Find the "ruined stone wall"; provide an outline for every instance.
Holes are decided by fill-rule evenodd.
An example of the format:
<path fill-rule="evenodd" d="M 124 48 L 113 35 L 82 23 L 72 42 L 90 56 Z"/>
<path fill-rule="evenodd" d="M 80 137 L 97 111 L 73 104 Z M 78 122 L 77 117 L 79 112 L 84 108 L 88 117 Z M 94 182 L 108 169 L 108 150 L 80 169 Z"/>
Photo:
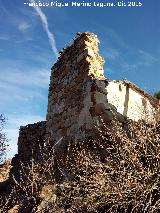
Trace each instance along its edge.
<path fill-rule="evenodd" d="M 51 140 L 58 142 L 60 139 L 62 143 L 66 140 L 77 140 L 85 139 L 86 133 L 90 131 L 93 132 L 94 126 L 99 124 L 99 120 L 102 119 L 106 122 L 112 119 L 113 115 L 113 111 L 117 111 L 122 115 L 136 121 L 140 119 L 143 119 L 147 121 L 153 121 L 159 105 L 155 99 L 145 93 L 133 84 L 131 82 L 123 81 L 111 81 L 105 78 L 103 69 L 104 61 L 102 57 L 98 53 L 98 46 L 99 42 L 96 35 L 89 33 L 79 33 L 76 39 L 71 46 L 68 47 L 63 50 L 56 64 L 52 68 L 50 82 L 48 103 L 47 122 L 47 133 Z"/>
<path fill-rule="evenodd" d="M 46 123 L 42 122 L 24 127 L 21 127 L 18 143 L 18 154 L 23 161 L 28 160 L 34 155 L 36 160 L 38 158 L 39 148 L 38 146 L 43 144 L 46 138 L 56 143 L 60 140 L 63 145 L 67 141 L 85 140 L 86 136 L 94 133 L 94 127 L 99 124 L 101 119 L 105 122 L 112 120 L 114 112 L 118 112 L 121 116 L 119 118 L 120 120 L 124 116 L 136 121 L 143 118 L 146 122 L 155 121 L 156 115 L 160 107 L 158 101 L 144 92 L 131 82 L 127 81 L 112 81 L 104 77 L 104 72 L 103 68 L 104 64 L 104 59 L 98 54 L 98 47 L 99 41 L 96 35 L 87 32 L 85 33 L 78 33 L 77 36 L 72 45 L 64 49 L 60 54 L 60 56 L 52 68 L 49 89 L 47 118 Z"/>
<path fill-rule="evenodd" d="M 34 124 L 28 124 L 30 125 L 20 127 L 20 129 L 18 141 L 18 159 L 23 162 L 28 162 L 33 158 L 35 161 L 40 160 L 40 151 L 43 147 L 45 142 L 46 136 L 46 122 L 44 121 L 39 122 Z"/>
<path fill-rule="evenodd" d="M 91 85 L 94 79 L 104 79 L 103 70 L 104 60 L 98 54 L 98 45 L 99 41 L 95 35 L 91 33 L 83 33 L 78 35 L 76 39 L 71 46 L 67 47 L 62 53 L 57 62 L 52 68 L 51 80 L 49 90 L 48 110 L 47 117 L 47 132 L 51 140 L 59 141 L 63 136 L 63 139 L 76 140 L 80 139 L 85 138 L 85 129 L 92 129 L 93 123 L 91 115 L 89 111 L 91 106 L 93 105 L 91 98 Z"/>

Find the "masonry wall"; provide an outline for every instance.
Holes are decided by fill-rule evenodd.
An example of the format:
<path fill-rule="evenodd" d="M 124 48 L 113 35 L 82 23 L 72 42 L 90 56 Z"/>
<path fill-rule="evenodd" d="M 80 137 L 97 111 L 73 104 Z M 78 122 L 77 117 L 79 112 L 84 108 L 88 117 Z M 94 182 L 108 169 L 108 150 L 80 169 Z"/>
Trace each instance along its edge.
<path fill-rule="evenodd" d="M 155 121 L 155 116 L 157 113 L 159 106 L 158 102 L 135 85 L 128 81 L 111 81 L 105 78 L 103 69 L 104 61 L 98 52 L 98 46 L 99 42 L 96 35 L 89 33 L 79 33 L 72 45 L 63 50 L 56 64 L 52 67 L 52 71 L 50 81 L 48 102 L 47 123 L 46 122 L 48 136 L 50 141 L 65 143 L 64 141 L 68 141 L 83 140 L 89 132 L 94 133 L 94 127 L 99 124 L 100 119 L 103 119 L 105 123 L 113 118 L 113 112 L 119 112 L 122 116 L 127 117 L 138 122 L 139 119 L 143 119 L 147 122 Z"/>
<path fill-rule="evenodd" d="M 98 45 L 99 41 L 95 35 L 91 33 L 81 33 L 83 34 L 78 34 L 76 39 L 72 45 L 63 50 L 56 64 L 52 68 L 51 78 L 49 90 L 48 108 L 47 119 L 47 132 L 51 140 L 58 141 L 63 137 L 62 141 L 67 140 L 77 140 L 85 138 L 85 131 L 93 128 L 93 124 L 92 117 L 89 111 L 91 106 L 93 106 L 93 103 L 91 99 L 91 86 L 94 79 L 104 79 L 103 70 L 104 61 L 102 57 L 98 53 Z"/>
<path fill-rule="evenodd" d="M 40 160 L 41 156 L 41 151 L 39 150 L 43 149 L 46 138 L 46 122 L 44 121 L 39 122 L 34 124 L 28 124 L 30 125 L 20 127 L 18 142 L 18 159 L 23 162 L 29 162 L 33 157 L 34 161 L 36 161 Z"/>

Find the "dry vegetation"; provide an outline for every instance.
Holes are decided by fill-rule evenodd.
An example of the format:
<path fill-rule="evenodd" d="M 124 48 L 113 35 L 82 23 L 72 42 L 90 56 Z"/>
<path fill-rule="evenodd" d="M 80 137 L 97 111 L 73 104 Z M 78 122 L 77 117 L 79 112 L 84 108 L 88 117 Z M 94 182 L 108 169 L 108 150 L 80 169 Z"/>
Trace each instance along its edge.
<path fill-rule="evenodd" d="M 102 120 L 100 126 L 96 128 L 97 132 L 96 137 L 88 139 L 82 143 L 68 144 L 64 153 L 60 155 L 56 146 L 49 147 L 45 147 L 46 150 L 42 150 L 43 155 L 42 160 L 37 163 L 32 160 L 27 166 L 21 163 L 20 175 L 19 179 L 13 178 L 13 184 L 11 192 L 6 197 L 6 201 L 2 205 L 2 212 L 7 212 L 7 209 L 16 206 L 18 212 L 68 212 L 72 213 L 85 212 L 109 212 L 113 213 L 120 212 L 131 212 L 135 213 L 144 212 L 158 213 L 160 209 L 160 175 L 159 171 L 160 167 L 160 124 L 158 123 L 153 125 L 142 122 L 135 122 L 128 120 L 122 123 L 115 119 L 105 125 Z"/>

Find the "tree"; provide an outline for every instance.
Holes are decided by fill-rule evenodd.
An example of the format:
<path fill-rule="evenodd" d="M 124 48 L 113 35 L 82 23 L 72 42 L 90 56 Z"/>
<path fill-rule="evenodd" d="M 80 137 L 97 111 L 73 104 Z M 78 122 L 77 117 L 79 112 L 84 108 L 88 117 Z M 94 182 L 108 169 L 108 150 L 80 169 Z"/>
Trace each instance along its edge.
<path fill-rule="evenodd" d="M 6 120 L 7 119 L 3 116 L 5 115 L 0 114 L 0 164 L 3 162 L 6 156 L 7 147 L 8 145 L 7 146 L 8 139 L 7 141 L 6 135 L 3 131 Z"/>
<path fill-rule="evenodd" d="M 159 100 L 160 100 L 160 91 L 159 91 L 155 93 L 154 96 L 156 98 Z"/>

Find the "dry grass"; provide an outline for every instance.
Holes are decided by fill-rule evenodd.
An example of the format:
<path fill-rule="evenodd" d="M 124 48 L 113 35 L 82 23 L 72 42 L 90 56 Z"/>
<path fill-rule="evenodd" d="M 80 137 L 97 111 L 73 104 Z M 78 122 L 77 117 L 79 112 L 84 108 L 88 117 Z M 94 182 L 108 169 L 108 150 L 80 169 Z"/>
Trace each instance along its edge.
<path fill-rule="evenodd" d="M 97 133 L 95 138 L 87 138 L 85 142 L 68 144 L 66 151 L 60 156 L 55 147 L 50 148 L 50 151 L 43 152 L 43 161 L 36 164 L 32 162 L 28 165 L 22 165 L 21 172 L 21 177 L 19 182 L 15 181 L 15 185 L 8 201 L 12 206 L 18 203 L 23 206 L 23 211 L 27 209 L 31 212 L 68 212 L 72 213 L 81 212 L 131 212 L 135 213 L 144 212 L 150 212 L 154 213 L 159 212 L 160 206 L 160 142 L 160 124 L 146 124 L 143 122 L 134 122 L 129 120 L 120 124 L 116 119 L 106 124 L 102 122 L 96 129 Z M 52 187 L 47 190 L 46 197 L 43 188 L 47 185 Z M 54 191 L 50 190 L 54 187 Z"/>
<path fill-rule="evenodd" d="M 68 176 L 72 177 L 70 181 L 66 181 L 63 185 L 62 195 L 58 196 L 56 203 L 68 211 L 66 212 L 157 212 L 160 208 L 160 199 L 159 182 L 160 176 L 159 172 L 160 166 L 160 125 L 148 125 L 142 122 L 136 123 L 129 121 L 124 124 L 115 120 L 108 125 L 102 123 L 97 138 L 91 139 L 78 147 L 73 145 L 73 150 L 70 146 L 70 151 L 68 154 Z M 74 152 L 74 160 L 72 158 Z"/>

